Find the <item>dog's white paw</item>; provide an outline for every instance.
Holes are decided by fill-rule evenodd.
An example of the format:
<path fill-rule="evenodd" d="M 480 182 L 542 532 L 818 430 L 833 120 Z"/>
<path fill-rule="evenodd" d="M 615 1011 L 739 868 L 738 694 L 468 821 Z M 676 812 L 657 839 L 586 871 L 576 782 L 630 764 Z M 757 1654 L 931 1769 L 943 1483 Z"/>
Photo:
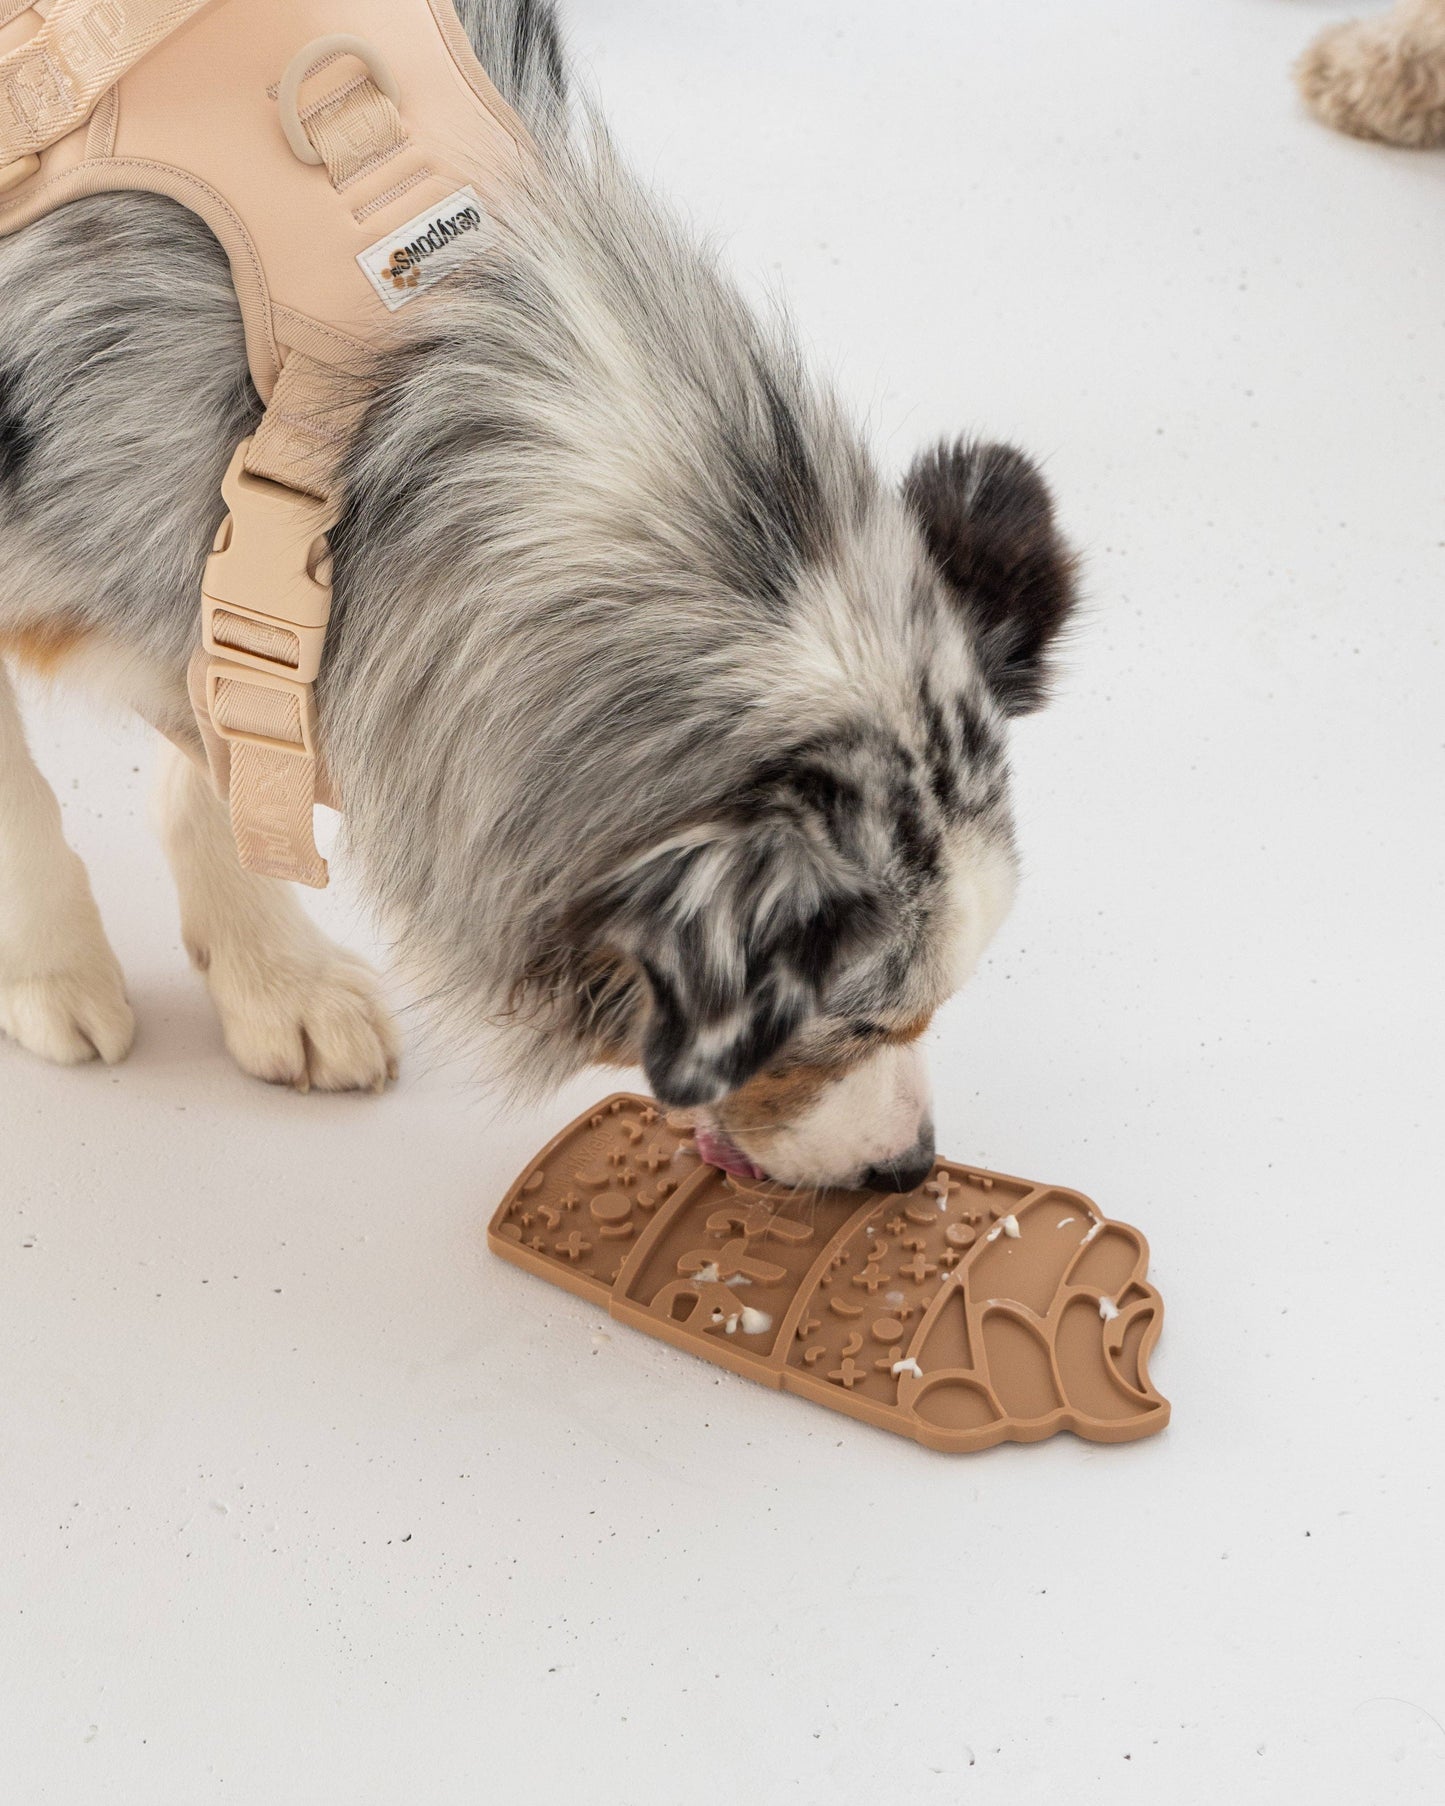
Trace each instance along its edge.
<path fill-rule="evenodd" d="M 57 1064 L 74 1065 L 98 1058 L 111 1065 L 124 1059 L 134 1040 L 134 1019 L 126 998 L 123 976 L 110 947 L 103 938 L 63 969 L 36 974 L 0 976 L 0 1031 L 39 1057 Z"/>
<path fill-rule="evenodd" d="M 222 1023 L 227 1048 L 242 1070 L 265 1081 L 307 1091 L 383 1090 L 398 1071 L 398 1039 L 391 1016 L 381 1000 L 375 977 L 365 964 L 318 936 L 314 946 L 289 949 L 262 965 L 248 948 L 215 947 L 207 958 L 199 958 Z"/>
<path fill-rule="evenodd" d="M 1299 88 L 1308 106 L 1324 123 L 1349 134 L 1411 148 L 1445 144 L 1445 33 L 1418 33 L 1389 15 L 1327 28 L 1306 51 L 1296 70 Z"/>

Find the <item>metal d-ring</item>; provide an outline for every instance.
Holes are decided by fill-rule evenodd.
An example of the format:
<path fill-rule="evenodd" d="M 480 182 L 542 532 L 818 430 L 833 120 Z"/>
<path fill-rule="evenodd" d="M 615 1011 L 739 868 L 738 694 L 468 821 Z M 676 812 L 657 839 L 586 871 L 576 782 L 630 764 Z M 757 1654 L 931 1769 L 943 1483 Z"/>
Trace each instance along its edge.
<path fill-rule="evenodd" d="M 364 64 L 377 88 L 395 105 L 400 104 L 400 87 L 391 68 L 379 51 L 363 38 L 349 34 L 333 34 L 318 38 L 299 51 L 287 67 L 278 88 L 277 101 L 282 128 L 292 151 L 303 164 L 320 167 L 324 160 L 312 145 L 299 116 L 298 99 L 301 85 L 321 61 L 336 55 L 350 55 Z"/>

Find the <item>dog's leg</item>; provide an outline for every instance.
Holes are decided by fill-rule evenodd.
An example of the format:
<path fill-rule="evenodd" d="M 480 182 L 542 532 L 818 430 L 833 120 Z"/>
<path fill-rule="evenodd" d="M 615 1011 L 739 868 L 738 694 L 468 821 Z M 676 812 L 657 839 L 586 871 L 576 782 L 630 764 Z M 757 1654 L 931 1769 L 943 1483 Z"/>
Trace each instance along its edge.
<path fill-rule="evenodd" d="M 160 829 L 179 891 L 183 939 L 193 962 L 204 975 L 222 1021 L 226 1045 L 241 1068 L 258 1078 L 307 1090 L 381 1089 L 396 1074 L 397 1040 L 392 1020 L 380 1000 L 374 976 L 362 961 L 338 948 L 318 930 L 287 884 L 245 872 L 239 864 L 226 811 L 202 771 L 169 745 L 164 750 L 157 798 Z"/>
<path fill-rule="evenodd" d="M 0 1031 L 43 1058 L 62 1064 L 77 1064 L 97 1057 L 114 1064 L 129 1052 L 135 1030 L 120 968 L 106 938 L 83 864 L 64 840 L 57 800 L 29 755 L 17 704 L 4 664 L 0 660 Z"/>
<path fill-rule="evenodd" d="M 1315 40 L 1298 65 L 1297 80 L 1308 106 L 1327 124 L 1350 134 L 1413 148 L 1445 145 L 1445 0 L 1401 0 L 1381 17 L 1330 27 Z"/>

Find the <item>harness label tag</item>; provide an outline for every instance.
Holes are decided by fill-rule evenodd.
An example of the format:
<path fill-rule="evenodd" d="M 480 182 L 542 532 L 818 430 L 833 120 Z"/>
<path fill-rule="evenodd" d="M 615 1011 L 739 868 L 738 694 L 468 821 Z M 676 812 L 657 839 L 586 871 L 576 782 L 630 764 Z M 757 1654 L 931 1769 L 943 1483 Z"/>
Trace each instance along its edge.
<path fill-rule="evenodd" d="M 397 228 L 356 256 L 358 263 L 387 309 L 393 312 L 452 273 L 468 258 L 484 249 L 490 241 L 486 211 L 475 190 L 467 185 Z"/>

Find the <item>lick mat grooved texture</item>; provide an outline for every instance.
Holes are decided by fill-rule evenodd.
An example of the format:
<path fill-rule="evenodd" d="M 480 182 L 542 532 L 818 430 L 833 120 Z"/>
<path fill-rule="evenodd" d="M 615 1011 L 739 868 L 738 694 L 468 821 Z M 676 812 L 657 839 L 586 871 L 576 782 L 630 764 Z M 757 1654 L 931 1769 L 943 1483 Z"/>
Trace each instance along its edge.
<path fill-rule="evenodd" d="M 646 1098 L 621 1093 L 600 1103 L 557 1136 L 514 1185 L 492 1219 L 488 1241 L 497 1254 L 608 1309 L 616 1319 L 737 1372 L 943 1451 L 968 1453 L 1006 1440 L 1035 1442 L 1065 1429 L 1099 1443 L 1137 1440 L 1165 1427 L 1171 1408 L 1149 1382 L 1148 1361 L 1162 1325 L 1162 1299 L 1147 1281 L 1148 1247 L 1138 1231 L 1107 1219 L 1081 1194 L 942 1161 L 913 1193 L 806 1192 L 735 1178 L 701 1162 L 688 1135 Z"/>

